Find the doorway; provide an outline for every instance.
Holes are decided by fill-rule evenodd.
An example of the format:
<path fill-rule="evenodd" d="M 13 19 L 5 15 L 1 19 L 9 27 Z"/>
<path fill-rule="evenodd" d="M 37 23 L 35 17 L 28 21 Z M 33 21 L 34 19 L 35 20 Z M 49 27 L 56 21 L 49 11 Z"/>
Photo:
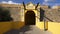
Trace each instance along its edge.
<path fill-rule="evenodd" d="M 35 15 L 34 11 L 29 10 L 29 12 L 28 10 L 25 14 L 25 25 L 35 25 L 35 19 L 36 21 L 35 16 Z"/>

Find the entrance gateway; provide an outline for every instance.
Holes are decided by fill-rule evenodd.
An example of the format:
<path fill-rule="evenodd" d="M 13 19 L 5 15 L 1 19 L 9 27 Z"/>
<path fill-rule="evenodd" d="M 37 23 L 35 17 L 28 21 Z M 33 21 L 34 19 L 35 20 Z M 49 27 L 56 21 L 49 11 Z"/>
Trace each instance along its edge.
<path fill-rule="evenodd" d="M 36 21 L 35 17 L 35 13 L 31 10 L 29 12 L 28 10 L 25 14 L 25 24 L 28 25 L 35 25 L 35 21 Z"/>
<path fill-rule="evenodd" d="M 31 4 L 33 3 L 26 4 L 26 7 L 24 3 L 23 2 L 24 8 L 24 12 L 25 10 L 24 15 L 24 19 L 25 25 L 35 25 L 37 21 L 38 22 L 39 21 L 37 17 L 38 17 L 37 12 L 39 11 L 37 10 L 38 4 L 37 5 Z"/>

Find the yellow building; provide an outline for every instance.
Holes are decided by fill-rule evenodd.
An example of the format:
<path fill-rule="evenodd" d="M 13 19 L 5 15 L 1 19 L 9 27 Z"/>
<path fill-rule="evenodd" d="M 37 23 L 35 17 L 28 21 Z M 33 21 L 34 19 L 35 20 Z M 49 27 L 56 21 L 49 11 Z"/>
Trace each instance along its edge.
<path fill-rule="evenodd" d="M 43 16 L 45 15 L 47 18 L 45 18 L 46 21 L 60 22 L 60 19 L 59 18 L 60 18 L 60 16 L 59 15 L 60 13 L 59 13 L 59 9 L 52 9 L 52 8 L 49 8 L 49 6 L 46 5 L 41 5 L 40 4 L 37 6 L 37 4 L 34 4 L 30 2 L 31 3 L 25 4 L 25 7 L 26 7 L 26 11 L 23 4 L 0 4 L 0 6 L 4 7 L 4 8 L 8 8 L 10 10 L 11 16 L 14 19 L 14 21 L 23 21 L 24 22 L 25 16 L 24 16 L 27 11 L 29 12 L 31 11 L 35 13 L 36 23 L 37 21 L 41 21 L 41 18 L 42 18 L 42 22 L 44 19 Z M 35 9 L 36 6 L 38 7 Z M 43 15 L 43 16 L 40 15 Z M 58 6 L 58 7 L 60 7 Z M 29 10 L 31 10 L 29 11 Z M 39 17 L 37 18 L 37 17 Z M 42 17 L 40 18 L 40 17 Z M 16 16 L 16 17 L 15 17 Z M 18 16 L 18 17 L 17 16 Z M 56 17 L 57 17 L 57 18 Z"/>
<path fill-rule="evenodd" d="M 1 21 L 0 26 L 3 26 L 0 28 L 1 31 L 0 30 L 1 34 L 4 32 L 8 31 L 8 30 L 11 30 L 11 29 L 18 29 L 24 26 L 24 25 L 36 25 L 38 28 L 40 28 L 40 29 L 45 29 L 51 31 L 53 34 L 56 34 L 54 32 L 59 33 L 59 32 L 55 32 L 59 30 L 60 31 L 60 29 L 59 29 L 60 27 L 57 26 L 60 26 L 60 24 L 57 23 L 60 22 L 60 12 L 59 12 L 60 11 L 59 9 L 51 9 L 51 8 L 49 8 L 49 6 L 46 6 L 46 5 L 41 5 L 39 4 L 37 5 L 37 4 L 34 4 L 30 2 L 30 3 L 24 5 L 24 4 L 0 4 L 1 7 L 6 8 L 10 10 L 11 16 L 13 18 L 13 22 L 8 23 L 8 22 L 3 22 L 3 23 Z M 55 27 L 57 27 L 57 30 L 56 29 Z M 46 22 L 44 22 L 45 20 Z M 53 26 L 51 27 L 51 26 Z M 48 21 L 48 22 L 47 21 Z M 6 27 L 6 28 L 5 27 Z M 4 29 L 5 28 L 5 29 Z"/>

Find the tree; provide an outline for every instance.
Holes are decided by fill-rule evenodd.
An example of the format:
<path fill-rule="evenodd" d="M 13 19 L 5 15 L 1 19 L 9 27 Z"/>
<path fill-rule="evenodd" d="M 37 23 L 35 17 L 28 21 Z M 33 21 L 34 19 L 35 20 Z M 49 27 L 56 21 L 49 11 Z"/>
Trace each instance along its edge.
<path fill-rule="evenodd" d="M 12 21 L 13 20 L 10 14 L 10 11 L 8 9 L 1 7 L 0 8 L 0 21 Z"/>

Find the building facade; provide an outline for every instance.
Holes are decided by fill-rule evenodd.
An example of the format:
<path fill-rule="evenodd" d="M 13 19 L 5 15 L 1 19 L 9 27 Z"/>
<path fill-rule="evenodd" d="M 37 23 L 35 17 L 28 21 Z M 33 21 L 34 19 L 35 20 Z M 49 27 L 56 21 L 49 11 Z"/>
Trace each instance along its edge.
<path fill-rule="evenodd" d="M 48 7 L 50 6 L 44 5 L 38 5 L 38 7 L 37 4 L 29 3 L 27 4 L 25 4 L 25 8 L 23 4 L 0 4 L 0 6 L 3 6 L 1 7 L 6 8 L 10 10 L 11 16 L 14 20 L 12 21 L 16 21 L 29 22 L 36 22 L 45 21 L 43 20 L 47 21 L 56 22 L 60 22 L 60 8 L 58 9 L 53 9 Z M 37 6 L 37 8 L 35 8 L 36 6 Z M 60 6 L 59 5 L 59 7 L 60 7 Z M 30 16 L 29 17 L 29 15 L 30 15 Z"/>

